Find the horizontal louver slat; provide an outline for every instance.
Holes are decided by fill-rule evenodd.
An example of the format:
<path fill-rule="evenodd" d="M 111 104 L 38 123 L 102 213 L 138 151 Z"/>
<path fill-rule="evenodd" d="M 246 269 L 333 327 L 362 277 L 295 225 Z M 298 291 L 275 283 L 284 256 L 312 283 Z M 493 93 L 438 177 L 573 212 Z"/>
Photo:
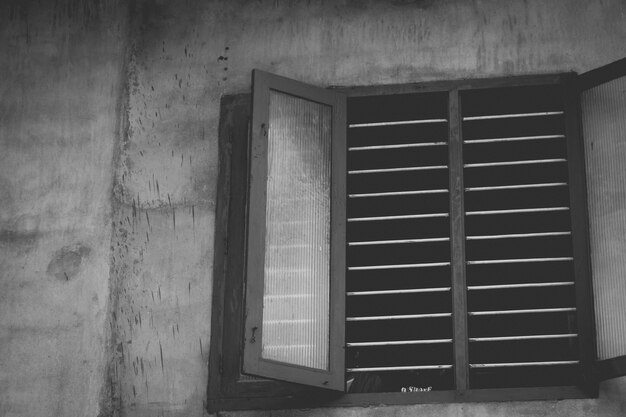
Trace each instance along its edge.
<path fill-rule="evenodd" d="M 550 112 L 523 113 L 499 114 L 494 115 L 474 116 L 463 117 L 463 121 L 478 120 L 508 119 L 509 118 L 532 117 L 547 116 L 560 115 L 564 113 L 561 111 L 554 111 Z"/>
<path fill-rule="evenodd" d="M 414 124 L 439 123 L 443 123 L 447 122 L 447 119 L 418 119 L 416 120 L 404 120 L 400 121 L 380 122 L 365 123 L 349 124 L 348 128 L 376 127 L 383 126 L 409 125 Z"/>
<path fill-rule="evenodd" d="M 411 239 L 387 240 L 373 241 L 348 242 L 348 246 L 361 246 L 393 244 L 417 243 L 430 242 L 446 242 L 451 239 L 448 237 L 443 237 L 439 238 L 433 238 Z"/>
<path fill-rule="evenodd" d="M 406 289 L 387 290 L 369 291 L 364 291 L 348 292 L 347 295 L 350 296 L 380 295 L 397 294 L 423 293 L 432 292 L 441 292 L 450 291 L 451 287 L 443 287 L 439 288 L 428 288 Z"/>
<path fill-rule="evenodd" d="M 452 365 L 419 365 L 415 366 L 402 366 L 382 367 L 360 368 L 348 368 L 347 371 L 350 372 L 370 372 L 393 371 L 420 370 L 431 369 L 448 369 L 452 368 Z"/>
<path fill-rule="evenodd" d="M 546 361 L 542 362 L 527 362 L 505 363 L 497 363 L 475 364 L 470 364 L 470 368 L 482 368 L 505 367 L 533 366 L 561 365 L 565 365 L 578 364 L 580 361 Z"/>
<path fill-rule="evenodd" d="M 554 232 L 532 233 L 509 234 L 499 235 L 493 235 L 471 236 L 466 236 L 466 240 L 476 240 L 499 239 L 503 239 L 526 238 L 538 237 L 553 236 L 562 236 L 571 235 L 571 232 L 567 231 L 568 232 Z"/>
<path fill-rule="evenodd" d="M 437 170 L 448 169 L 448 165 L 433 165 L 431 166 L 412 166 L 397 168 L 372 169 L 365 169 L 348 171 L 348 174 L 362 174 L 377 173 L 400 172 L 416 171 L 433 170 Z"/>
<path fill-rule="evenodd" d="M 418 143 L 396 144 L 388 145 L 366 146 L 357 146 L 348 148 L 349 151 L 371 151 L 385 149 L 392 149 L 411 148 L 420 147 L 441 146 L 445 146 L 448 144 L 445 142 L 425 142 L 423 143 Z"/>
<path fill-rule="evenodd" d="M 395 341 L 373 342 L 362 342 L 346 343 L 347 347 L 364 346 L 380 346 L 401 345 L 424 344 L 428 344 L 451 343 L 453 339 L 426 339 L 424 340 L 407 340 Z"/>
<path fill-rule="evenodd" d="M 399 315 L 377 316 L 349 317 L 346 318 L 347 321 L 363 321 L 386 320 L 398 320 L 417 319 L 434 318 L 447 317 L 451 317 L 451 313 L 427 313 L 425 314 L 411 314 Z"/>
<path fill-rule="evenodd" d="M 482 139 L 472 139 L 463 141 L 466 144 L 471 144 L 490 143 L 499 142 L 522 141 L 533 140 L 556 139 L 561 139 L 565 137 L 564 135 L 537 135 L 533 136 L 517 136 L 496 138 Z"/>
<path fill-rule="evenodd" d="M 515 336 L 488 337 L 479 337 L 469 338 L 469 342 L 495 342 L 502 341 L 523 340 L 546 339 L 571 338 L 578 337 L 578 334 L 572 333 L 567 334 L 557 334 L 537 335 Z"/>

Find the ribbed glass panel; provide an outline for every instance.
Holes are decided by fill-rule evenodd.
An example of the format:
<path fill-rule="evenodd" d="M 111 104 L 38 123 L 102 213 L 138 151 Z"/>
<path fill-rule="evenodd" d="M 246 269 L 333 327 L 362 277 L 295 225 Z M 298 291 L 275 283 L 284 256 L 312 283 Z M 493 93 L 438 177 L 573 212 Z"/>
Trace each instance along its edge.
<path fill-rule="evenodd" d="M 626 77 L 622 77 L 584 92 L 581 98 L 586 161 L 591 241 L 591 248 L 597 336 L 597 347 L 599 359 L 606 359 L 626 354 L 626 255 L 626 163 L 626 83 Z"/>
<path fill-rule="evenodd" d="M 268 147 L 268 172 L 266 206 L 266 226 L 262 344 L 262 358 L 318 369 L 328 369 L 329 359 L 330 212 L 332 108 L 328 106 L 271 90 L 270 95 Z"/>

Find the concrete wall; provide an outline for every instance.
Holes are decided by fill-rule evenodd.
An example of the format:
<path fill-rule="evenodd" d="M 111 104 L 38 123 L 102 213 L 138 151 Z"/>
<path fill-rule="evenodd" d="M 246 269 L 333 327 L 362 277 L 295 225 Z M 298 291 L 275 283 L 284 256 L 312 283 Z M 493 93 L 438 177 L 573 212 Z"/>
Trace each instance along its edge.
<path fill-rule="evenodd" d="M 15 2 L 0 4 L 0 404 L 0 416 L 96 416 L 104 380 L 107 349 L 106 323 L 108 311 L 111 228 L 111 187 L 114 169 L 114 153 L 118 152 L 119 97 L 126 81 L 123 71 L 128 14 L 124 3 L 115 1 L 87 2 L 72 1 L 44 2 Z"/>
<path fill-rule="evenodd" d="M 251 68 L 259 68 L 318 85 L 361 85 L 575 70 L 581 72 L 623 57 L 626 40 L 626 3 L 620 0 L 416 1 L 171 1 L 62 0 L 55 2 L 14 2 L 1 6 L 0 83 L 0 191 L 0 267 L 0 413 L 9 416 L 87 416 L 91 415 L 154 416 L 202 416 L 206 384 L 210 324 L 219 102 L 221 95 L 249 91 Z M 552 402 L 465 404 L 297 411 L 297 415 L 398 415 L 493 416 L 508 415 L 617 416 L 626 413 L 626 379 L 603 384 L 600 399 Z M 270 415 L 265 412 L 228 413 L 232 415 Z"/>

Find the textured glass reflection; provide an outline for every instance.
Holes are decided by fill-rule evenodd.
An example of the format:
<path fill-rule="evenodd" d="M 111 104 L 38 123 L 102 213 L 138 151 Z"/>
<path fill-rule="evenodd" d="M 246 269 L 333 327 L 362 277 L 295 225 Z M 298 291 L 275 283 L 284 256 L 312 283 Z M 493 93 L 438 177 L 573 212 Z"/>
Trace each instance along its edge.
<path fill-rule="evenodd" d="M 587 175 L 593 285 L 597 338 L 598 343 L 597 348 L 599 360 L 626 354 L 626 260 L 624 256 L 626 249 L 626 209 L 626 194 L 623 189 L 626 182 L 626 92 L 626 77 L 622 77 L 585 91 L 581 99 Z"/>
<path fill-rule="evenodd" d="M 271 90 L 270 95 L 268 145 L 268 172 L 266 206 L 266 236 L 265 245 L 262 358 L 318 369 L 328 369 L 329 359 L 330 216 L 331 151 L 332 109 L 328 106 Z"/>

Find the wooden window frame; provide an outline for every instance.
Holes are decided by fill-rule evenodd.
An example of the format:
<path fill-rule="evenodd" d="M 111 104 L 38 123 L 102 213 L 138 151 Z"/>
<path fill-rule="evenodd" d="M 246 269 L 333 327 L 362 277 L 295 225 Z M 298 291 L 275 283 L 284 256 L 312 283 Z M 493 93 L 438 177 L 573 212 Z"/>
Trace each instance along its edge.
<path fill-rule="evenodd" d="M 340 393 L 276 381 L 241 378 L 241 349 L 243 333 L 243 306 L 247 205 L 249 164 L 250 94 L 222 97 L 219 134 L 220 164 L 216 213 L 214 278 L 211 349 L 209 361 L 208 410 L 265 409 L 387 405 L 430 403 L 539 400 L 590 398 L 598 396 L 598 382 L 594 377 L 595 339 L 591 289 L 588 221 L 583 144 L 580 129 L 580 107 L 576 73 L 447 81 L 395 85 L 336 88 L 348 97 L 425 92 L 449 92 L 450 210 L 451 229 L 457 230 L 451 236 L 453 296 L 454 344 L 455 363 L 468 363 L 467 315 L 458 313 L 466 310 L 465 262 L 463 234 L 458 232 L 464 222 L 462 141 L 459 102 L 459 92 L 472 89 L 559 84 L 564 90 L 566 119 L 565 124 L 570 182 L 570 199 L 577 307 L 580 344 L 579 351 L 583 383 L 579 386 L 477 389 L 468 389 L 468 368 L 455 366 L 456 389 L 452 390 L 409 393 Z"/>

